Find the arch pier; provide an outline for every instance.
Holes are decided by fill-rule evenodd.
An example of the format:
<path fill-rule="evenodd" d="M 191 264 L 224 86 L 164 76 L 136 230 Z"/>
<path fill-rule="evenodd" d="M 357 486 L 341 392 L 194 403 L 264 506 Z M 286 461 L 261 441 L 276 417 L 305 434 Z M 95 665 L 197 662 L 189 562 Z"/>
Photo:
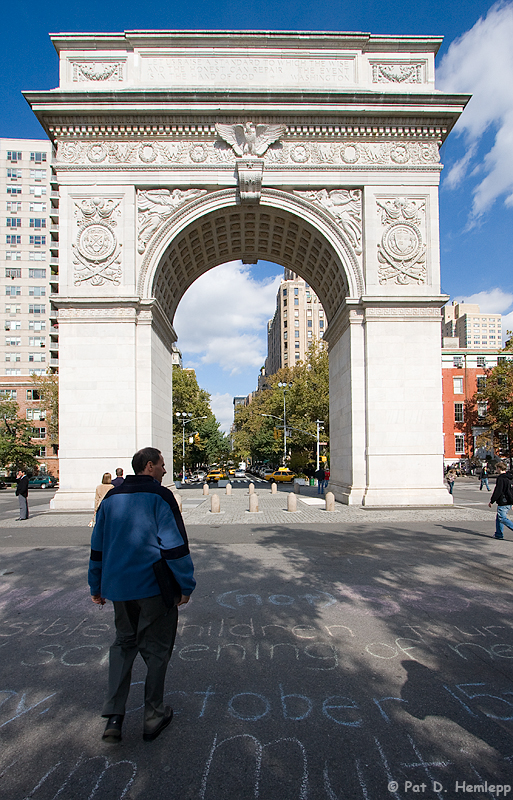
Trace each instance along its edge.
<path fill-rule="evenodd" d="M 440 293 L 438 218 L 439 149 L 469 98 L 434 91 L 434 57 L 442 40 L 435 37 L 398 37 L 329 33 L 129 31 L 118 34 L 62 34 L 51 37 L 61 59 L 59 88 L 25 95 L 55 146 L 60 199 L 59 238 L 59 292 L 51 298 L 58 310 L 60 361 L 60 487 L 52 504 L 59 509 L 90 508 L 93 490 L 103 472 L 121 465 L 128 472 L 133 451 L 150 444 L 161 449 L 172 476 L 172 371 L 173 317 L 183 293 L 203 272 L 232 259 L 273 261 L 298 273 L 312 286 L 326 310 L 330 368 L 331 489 L 341 502 L 371 506 L 448 505 L 453 501 L 443 485 L 442 403 L 440 357 L 440 308 L 448 298 Z"/>

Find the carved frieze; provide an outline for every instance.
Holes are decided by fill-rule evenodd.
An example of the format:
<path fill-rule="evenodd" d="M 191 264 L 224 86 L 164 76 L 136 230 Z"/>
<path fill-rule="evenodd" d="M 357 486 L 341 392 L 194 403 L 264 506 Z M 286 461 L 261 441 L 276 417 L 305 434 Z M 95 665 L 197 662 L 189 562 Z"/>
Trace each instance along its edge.
<path fill-rule="evenodd" d="M 328 141 L 314 141 L 307 138 L 303 141 L 277 142 L 269 144 L 261 157 L 266 164 L 298 167 L 318 165 L 333 166 L 340 168 L 361 168 L 378 167 L 409 168 L 438 165 L 440 160 L 437 142 L 430 140 L 412 140 L 401 138 L 385 141 L 365 141 L 334 137 Z M 58 140 L 57 160 L 58 166 L 73 165 L 90 167 L 135 165 L 158 168 L 169 165 L 199 165 L 212 166 L 227 165 L 234 166 L 238 157 L 233 146 L 219 140 L 207 141 L 191 138 L 178 140 L 114 141 L 107 139 L 92 141 Z"/>
<path fill-rule="evenodd" d="M 89 61 L 85 62 L 81 61 L 72 61 L 73 82 L 84 82 L 92 81 L 96 82 L 113 81 L 123 81 L 123 71 L 124 61 L 94 61 L 96 62 Z"/>
<path fill-rule="evenodd" d="M 74 275 L 74 283 L 78 286 L 85 282 L 89 282 L 94 286 L 100 286 L 107 282 L 119 285 L 121 278 L 121 245 L 118 241 L 114 229 L 117 224 L 115 217 L 119 215 L 119 209 L 120 199 L 93 197 L 93 198 L 74 199 L 75 215 L 78 231 L 75 241 L 72 246 L 74 257 L 73 262 L 75 266 Z"/>
<path fill-rule="evenodd" d="M 381 265 L 378 270 L 379 284 L 385 284 L 391 281 L 400 285 L 415 284 L 422 284 L 426 282 L 427 272 L 425 264 L 426 252 L 426 246 L 423 241 L 421 228 L 425 225 L 425 201 L 398 197 L 377 201 L 378 211 L 381 217 L 381 222 L 385 229 L 378 247 L 378 260 Z"/>
<path fill-rule="evenodd" d="M 424 62 L 410 63 L 399 62 L 393 63 L 372 63 L 372 83 L 421 84 L 425 82 L 424 74 L 425 68 Z"/>
<path fill-rule="evenodd" d="M 173 190 L 167 189 L 150 190 L 144 191 L 140 189 L 137 193 L 138 231 L 138 240 L 137 249 L 140 254 L 144 253 L 147 244 L 154 232 L 169 219 L 177 208 L 190 201 L 205 194 L 207 190 L 194 189 L 182 190 L 177 188 Z"/>
<path fill-rule="evenodd" d="M 360 255 L 362 251 L 362 194 L 360 189 L 337 189 L 329 191 L 323 189 L 316 191 L 294 191 L 294 194 L 322 207 L 332 215 L 350 240 L 356 254 Z"/>

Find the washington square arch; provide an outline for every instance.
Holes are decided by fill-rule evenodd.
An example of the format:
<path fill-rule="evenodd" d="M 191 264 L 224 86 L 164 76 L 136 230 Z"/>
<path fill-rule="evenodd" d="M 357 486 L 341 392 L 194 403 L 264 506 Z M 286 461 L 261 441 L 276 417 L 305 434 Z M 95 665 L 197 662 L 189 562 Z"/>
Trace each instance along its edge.
<path fill-rule="evenodd" d="M 57 509 L 85 508 L 105 468 L 121 465 L 129 471 L 132 452 L 148 444 L 160 448 L 172 475 L 172 371 L 173 317 L 184 292 L 203 272 L 232 259 L 272 261 L 301 275 L 318 295 L 327 315 L 330 374 L 331 489 L 343 503 L 362 505 L 442 505 L 453 501 L 443 484 L 442 402 L 440 356 L 440 307 L 449 299 L 440 292 L 438 215 L 439 149 L 469 98 L 434 91 L 434 60 L 441 38 L 339 33 L 130 31 L 117 34 L 61 34 L 51 37 L 60 57 L 60 85 L 52 91 L 28 91 L 25 96 L 56 148 L 55 168 L 60 192 L 59 291 L 52 299 L 58 310 L 60 353 L 60 488 L 53 503 Z"/>

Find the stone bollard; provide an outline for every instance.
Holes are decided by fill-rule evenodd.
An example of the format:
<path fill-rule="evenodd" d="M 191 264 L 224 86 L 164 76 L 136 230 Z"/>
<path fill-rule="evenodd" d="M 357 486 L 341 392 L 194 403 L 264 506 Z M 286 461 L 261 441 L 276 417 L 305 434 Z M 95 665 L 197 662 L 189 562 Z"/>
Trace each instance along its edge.
<path fill-rule="evenodd" d="M 228 483 L 226 486 L 226 495 L 231 495 L 232 493 L 232 487 L 231 483 Z"/>
<path fill-rule="evenodd" d="M 334 512 L 335 510 L 335 498 L 333 493 L 331 492 L 327 492 L 325 496 L 325 510 L 328 512 Z"/>
<path fill-rule="evenodd" d="M 203 495 L 205 496 L 209 494 L 209 487 L 208 483 L 205 483 L 203 486 Z"/>
<path fill-rule="evenodd" d="M 259 511 L 258 501 L 258 497 L 255 493 L 251 493 L 249 499 L 249 512 L 255 512 L 255 513 Z"/>
<path fill-rule="evenodd" d="M 290 512 L 296 512 L 297 510 L 297 498 L 295 493 L 290 493 L 288 494 L 287 503 L 287 511 Z"/>
<path fill-rule="evenodd" d="M 294 493 L 296 494 L 300 494 L 300 484 L 295 482 L 294 485 Z"/>
<path fill-rule="evenodd" d="M 276 494 L 278 490 L 277 483 L 273 481 L 271 484 L 271 494 Z"/>
<path fill-rule="evenodd" d="M 179 511 L 182 512 L 182 499 L 181 495 L 177 493 L 173 493 L 174 495 L 174 497 L 178 505 Z"/>
<path fill-rule="evenodd" d="M 248 490 L 250 496 L 254 494 L 255 490 L 255 486 L 253 482 L 250 482 Z"/>
<path fill-rule="evenodd" d="M 220 500 L 219 495 L 215 494 L 214 493 L 211 497 L 211 513 L 220 513 Z"/>

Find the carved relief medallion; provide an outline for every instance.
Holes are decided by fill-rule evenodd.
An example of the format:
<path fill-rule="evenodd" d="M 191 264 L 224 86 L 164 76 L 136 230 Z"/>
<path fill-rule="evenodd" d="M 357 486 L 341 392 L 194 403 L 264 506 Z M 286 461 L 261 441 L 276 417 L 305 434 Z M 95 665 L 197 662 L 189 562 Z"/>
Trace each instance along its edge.
<path fill-rule="evenodd" d="M 382 223 L 386 228 L 378 245 L 378 259 L 381 265 L 378 271 L 380 285 L 391 281 L 401 285 L 405 285 L 414 283 L 421 284 L 426 282 L 427 271 L 425 264 L 426 246 L 423 242 L 420 226 L 422 225 L 425 212 L 425 201 L 402 198 L 397 198 L 377 203 Z"/>
<path fill-rule="evenodd" d="M 74 282 L 77 286 L 88 280 L 93 286 L 99 286 L 108 281 L 118 286 L 121 279 L 121 247 L 113 230 L 117 223 L 113 216 L 121 201 L 108 198 L 95 197 L 75 200 L 75 216 L 77 221 L 78 231 L 76 242 L 72 245 L 75 265 Z"/>

